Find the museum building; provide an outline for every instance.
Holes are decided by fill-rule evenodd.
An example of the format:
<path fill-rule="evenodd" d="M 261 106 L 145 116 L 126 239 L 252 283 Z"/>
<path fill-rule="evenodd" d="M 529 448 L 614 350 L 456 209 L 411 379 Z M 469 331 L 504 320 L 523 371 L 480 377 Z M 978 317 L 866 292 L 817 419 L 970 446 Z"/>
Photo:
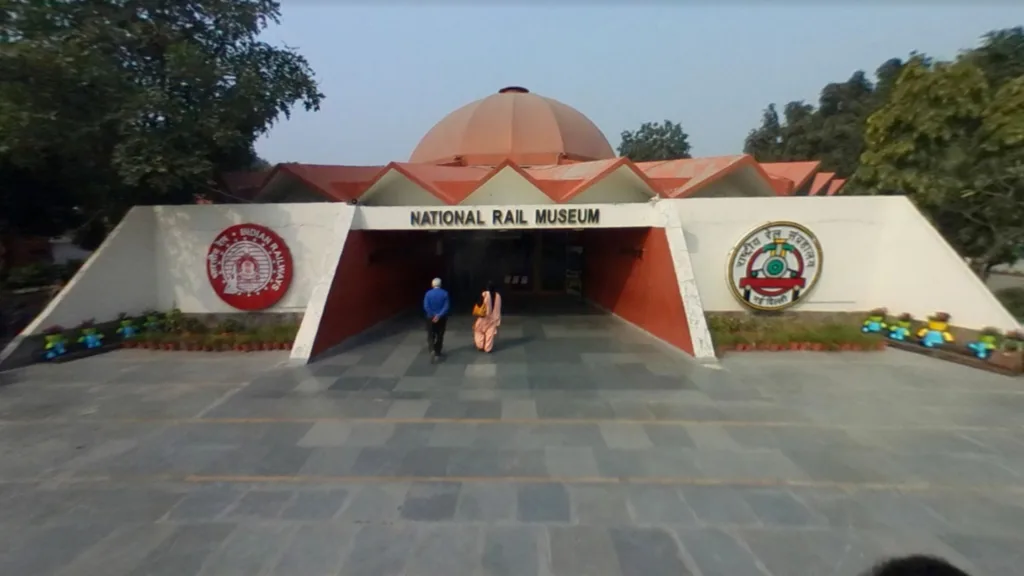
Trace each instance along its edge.
<path fill-rule="evenodd" d="M 431 278 L 442 277 L 460 311 L 490 281 L 508 296 L 507 315 L 542 299 L 580 298 L 697 358 L 710 361 L 716 356 L 704 312 L 774 311 L 809 312 L 860 312 L 882 307 L 923 317 L 940 310 L 950 313 L 958 326 L 1015 329 L 1018 324 L 906 197 L 844 196 L 843 182 L 814 162 L 760 163 L 748 155 L 641 162 L 618 158 L 600 129 L 577 109 L 518 87 L 508 87 L 449 113 L 422 138 L 407 161 L 380 166 L 281 164 L 266 172 L 225 175 L 225 197 L 193 206 L 141 206 L 133 208 L 46 309 L 0 355 L 0 367 L 26 361 L 33 341 L 52 326 L 75 326 L 86 320 L 107 321 L 149 310 L 179 310 L 185 314 L 288 313 L 302 318 L 290 358 L 298 363 L 313 361 L 366 330 L 417 309 Z"/>

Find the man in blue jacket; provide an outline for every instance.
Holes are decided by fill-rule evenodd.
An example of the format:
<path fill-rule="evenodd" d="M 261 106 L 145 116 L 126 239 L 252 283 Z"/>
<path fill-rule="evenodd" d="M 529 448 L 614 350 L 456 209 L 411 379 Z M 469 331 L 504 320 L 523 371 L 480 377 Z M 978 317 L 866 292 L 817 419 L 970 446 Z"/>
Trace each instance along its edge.
<path fill-rule="evenodd" d="M 431 355 L 431 361 L 435 362 L 442 357 L 442 350 L 447 318 L 450 308 L 449 295 L 441 286 L 441 281 L 438 277 L 432 280 L 432 288 L 425 293 L 423 304 L 423 308 L 426 316 L 428 345 Z"/>

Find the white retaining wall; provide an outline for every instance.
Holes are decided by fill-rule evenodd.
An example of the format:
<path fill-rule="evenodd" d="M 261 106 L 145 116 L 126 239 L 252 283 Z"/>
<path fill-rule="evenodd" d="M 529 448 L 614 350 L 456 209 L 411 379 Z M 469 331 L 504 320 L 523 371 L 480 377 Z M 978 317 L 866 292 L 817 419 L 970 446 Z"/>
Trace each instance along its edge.
<path fill-rule="evenodd" d="M 1020 327 L 1016 321 L 914 206 L 903 196 L 874 197 L 840 196 L 830 197 L 728 198 L 667 200 L 676 205 L 686 236 L 703 305 L 706 311 L 737 311 L 745 309 L 728 290 L 726 272 L 728 255 L 737 242 L 751 230 L 770 221 L 789 220 L 805 226 L 818 237 L 823 251 L 821 276 L 815 288 L 792 310 L 829 312 L 862 311 L 884 306 L 894 314 L 909 312 L 920 319 L 940 310 L 951 314 L 954 325 L 972 328 L 991 326 L 1006 330 Z"/>

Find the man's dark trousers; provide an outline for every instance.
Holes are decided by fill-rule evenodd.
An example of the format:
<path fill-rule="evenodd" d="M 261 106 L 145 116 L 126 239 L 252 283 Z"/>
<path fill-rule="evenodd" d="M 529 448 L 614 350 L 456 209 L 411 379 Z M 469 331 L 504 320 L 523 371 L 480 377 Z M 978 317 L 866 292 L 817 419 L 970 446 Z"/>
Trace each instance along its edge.
<path fill-rule="evenodd" d="M 444 337 L 446 329 L 446 325 L 447 317 L 441 316 L 437 322 L 433 322 L 431 318 L 426 318 L 428 341 L 428 346 L 433 356 L 440 356 L 442 352 Z"/>

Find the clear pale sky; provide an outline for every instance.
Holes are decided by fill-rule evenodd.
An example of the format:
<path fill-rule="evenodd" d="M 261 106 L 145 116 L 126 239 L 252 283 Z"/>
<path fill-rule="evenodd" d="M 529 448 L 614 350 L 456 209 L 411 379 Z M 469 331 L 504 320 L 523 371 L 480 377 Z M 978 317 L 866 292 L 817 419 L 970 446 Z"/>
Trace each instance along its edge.
<path fill-rule="evenodd" d="M 533 2 L 504 6 L 473 7 L 469 1 L 422 7 L 399 2 L 371 6 L 308 0 L 283 0 L 283 23 L 264 34 L 267 40 L 295 47 L 310 61 L 326 99 L 319 113 L 299 112 L 276 126 L 256 148 L 268 161 L 358 165 L 407 160 L 421 136 L 448 112 L 509 85 L 518 85 L 573 106 L 592 119 L 616 147 L 622 130 L 637 128 L 643 121 L 680 121 L 689 135 L 695 157 L 740 153 L 745 135 L 758 124 L 765 105 L 799 99 L 816 102 L 819 91 L 827 82 L 844 80 L 859 68 L 872 73 L 884 60 L 917 50 L 944 59 L 974 44 L 988 30 L 1024 24 L 1024 5 L 916 2 L 890 8 L 877 1 L 817 8 L 809 2 L 767 7 L 730 3 L 688 5 L 567 2 L 557 6 Z"/>

